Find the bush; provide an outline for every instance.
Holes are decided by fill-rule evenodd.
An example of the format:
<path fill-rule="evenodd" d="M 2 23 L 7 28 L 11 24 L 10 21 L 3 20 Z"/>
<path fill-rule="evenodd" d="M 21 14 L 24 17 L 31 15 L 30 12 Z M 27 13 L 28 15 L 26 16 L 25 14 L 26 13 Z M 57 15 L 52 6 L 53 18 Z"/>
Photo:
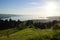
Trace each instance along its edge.
<path fill-rule="evenodd" d="M 55 25 L 54 27 L 53 25 L 53 29 L 57 30 L 60 29 L 60 26 L 59 25 Z"/>

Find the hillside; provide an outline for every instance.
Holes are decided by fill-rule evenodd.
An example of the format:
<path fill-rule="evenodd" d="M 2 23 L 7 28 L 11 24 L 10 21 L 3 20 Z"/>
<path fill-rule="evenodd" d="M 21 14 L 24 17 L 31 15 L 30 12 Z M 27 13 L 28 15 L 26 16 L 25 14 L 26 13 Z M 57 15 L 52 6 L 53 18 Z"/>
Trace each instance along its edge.
<path fill-rule="evenodd" d="M 43 29 L 45 30 L 31 28 L 28 28 L 24 29 L 15 33 L 9 35 L 9 37 L 3 36 L 0 38 L 0 40 L 56 40 L 54 39 L 59 40 L 60 38 L 60 30 L 56 30 L 48 29 Z"/>
<path fill-rule="evenodd" d="M 11 20 L 11 18 L 8 22 L 8 20 L 3 21 L 5 20 L 0 20 L 0 25 L 1 23 L 0 28 L 0 40 L 56 40 L 54 39 L 59 40 L 60 40 L 60 21 L 55 20 L 51 22 L 42 23 L 42 22 L 37 23 L 33 23 L 33 21 L 31 20 L 26 21 L 22 21 L 18 20 L 19 21 Z"/>

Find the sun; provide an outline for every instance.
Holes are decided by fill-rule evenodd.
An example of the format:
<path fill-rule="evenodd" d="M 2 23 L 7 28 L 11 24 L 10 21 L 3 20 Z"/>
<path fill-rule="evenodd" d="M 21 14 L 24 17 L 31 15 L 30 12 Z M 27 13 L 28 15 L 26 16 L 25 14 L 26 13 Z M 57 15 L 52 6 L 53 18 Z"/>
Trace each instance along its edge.
<path fill-rule="evenodd" d="M 45 12 L 46 14 L 44 15 L 49 16 L 53 16 L 55 11 L 57 7 L 56 8 L 56 3 L 54 2 L 46 2 L 45 7 L 44 5 Z"/>
<path fill-rule="evenodd" d="M 49 11 L 54 11 L 56 8 L 56 3 L 54 2 L 47 2 L 46 5 L 46 10 Z"/>

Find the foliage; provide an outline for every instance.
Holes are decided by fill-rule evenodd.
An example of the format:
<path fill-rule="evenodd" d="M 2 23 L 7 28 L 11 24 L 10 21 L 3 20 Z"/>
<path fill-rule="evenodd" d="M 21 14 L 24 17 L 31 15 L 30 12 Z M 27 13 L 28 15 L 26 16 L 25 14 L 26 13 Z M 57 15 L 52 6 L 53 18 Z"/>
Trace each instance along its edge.
<path fill-rule="evenodd" d="M 39 29 L 29 28 L 26 29 L 22 30 L 16 33 L 10 35 L 10 38 L 14 40 L 16 39 L 17 40 L 47 40 L 58 39 L 59 38 L 60 39 L 59 35 L 60 37 L 60 30 L 55 30 L 57 31 L 50 29 L 42 29 L 44 30 Z"/>

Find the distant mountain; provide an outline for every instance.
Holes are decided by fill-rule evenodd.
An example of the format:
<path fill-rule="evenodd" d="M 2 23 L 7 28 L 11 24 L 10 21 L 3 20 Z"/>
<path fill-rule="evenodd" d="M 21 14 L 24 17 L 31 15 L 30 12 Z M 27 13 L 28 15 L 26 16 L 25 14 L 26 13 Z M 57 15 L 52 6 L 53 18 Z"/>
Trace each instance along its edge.
<path fill-rule="evenodd" d="M 3 18 L 8 18 L 12 16 L 16 16 L 17 15 L 9 14 L 0 14 L 0 19 Z"/>
<path fill-rule="evenodd" d="M 52 17 L 46 17 L 50 20 L 60 20 L 60 16 L 54 16 Z"/>

